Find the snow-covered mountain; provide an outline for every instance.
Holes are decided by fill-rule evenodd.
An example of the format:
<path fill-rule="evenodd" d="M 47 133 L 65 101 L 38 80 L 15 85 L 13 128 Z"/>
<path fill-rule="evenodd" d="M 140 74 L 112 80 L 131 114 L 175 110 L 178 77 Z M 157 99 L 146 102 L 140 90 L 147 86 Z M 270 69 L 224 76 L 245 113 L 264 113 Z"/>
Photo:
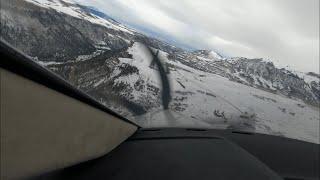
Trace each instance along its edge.
<path fill-rule="evenodd" d="M 217 52 L 216 52 L 212 50 L 197 50 L 193 52 L 193 54 L 198 55 L 200 57 L 208 59 L 212 59 L 210 60 L 215 59 L 220 60 L 225 59 L 224 57 Z"/>
<path fill-rule="evenodd" d="M 243 130 L 279 135 L 319 143 L 319 114 L 320 92 L 319 75 L 315 73 L 305 73 L 278 68 L 271 62 L 267 62 L 262 59 L 251 59 L 239 57 L 227 58 L 212 50 L 199 50 L 191 52 L 171 45 L 167 43 L 142 34 L 121 24 L 97 9 L 80 5 L 70 0 L 1 0 L 1 39 L 5 40 L 24 52 L 42 65 L 47 67 L 113 110 L 135 121 L 139 124 L 147 127 L 170 126 L 178 126 L 214 128 L 239 128 Z M 161 84 L 158 79 L 158 69 L 152 66 L 152 56 L 146 46 L 151 47 L 165 65 L 169 72 L 172 99 L 170 105 L 170 113 L 162 110 L 161 95 Z"/>
<path fill-rule="evenodd" d="M 114 20 L 112 18 L 92 7 L 84 6 L 82 6 L 78 4 L 71 0 L 25 0 L 28 2 L 33 3 L 42 7 L 50 9 L 53 9 L 57 11 L 74 17 L 77 18 L 88 21 L 92 23 L 104 26 L 115 30 L 122 31 L 129 33 L 132 33 L 132 31 Z"/>

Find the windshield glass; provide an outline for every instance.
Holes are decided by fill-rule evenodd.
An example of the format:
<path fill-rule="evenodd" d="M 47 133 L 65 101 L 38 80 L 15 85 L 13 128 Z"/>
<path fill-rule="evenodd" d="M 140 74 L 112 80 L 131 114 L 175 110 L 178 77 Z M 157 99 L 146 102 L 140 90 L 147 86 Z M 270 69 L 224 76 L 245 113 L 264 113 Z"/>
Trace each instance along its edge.
<path fill-rule="evenodd" d="M 319 144 L 319 112 L 320 96 L 319 53 L 319 0 L 301 1 L 263 1 L 255 2 L 230 0 L 226 1 L 173 1 L 166 0 L 159 2 L 139 0 L 131 1 L 98 0 L 94 1 L 72 0 L 1 0 L 1 40 L 10 44 L 27 55 L 34 61 L 47 68 L 110 109 L 143 127 L 149 128 L 162 127 L 182 127 L 224 129 L 261 133 L 292 138 Z"/>

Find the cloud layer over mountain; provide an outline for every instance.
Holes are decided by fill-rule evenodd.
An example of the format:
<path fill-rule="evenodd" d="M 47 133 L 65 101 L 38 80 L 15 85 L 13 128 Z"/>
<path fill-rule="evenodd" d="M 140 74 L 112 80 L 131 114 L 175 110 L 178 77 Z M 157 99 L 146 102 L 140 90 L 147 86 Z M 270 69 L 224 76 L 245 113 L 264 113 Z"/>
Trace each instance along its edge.
<path fill-rule="evenodd" d="M 104 11 L 117 19 L 145 32 L 152 33 L 156 36 L 186 47 L 200 49 L 214 49 L 228 56 L 261 57 L 269 59 L 282 66 L 290 65 L 290 67 L 304 71 L 319 71 L 319 0 L 314 0 L 303 1 L 299 0 L 266 0 L 262 1 L 246 0 L 241 1 L 233 0 L 204 0 L 198 1 L 190 0 L 178 1 L 166 0 L 157 1 L 143 0 L 94 0 L 90 1 L 80 0 L 76 1 L 94 6 Z"/>

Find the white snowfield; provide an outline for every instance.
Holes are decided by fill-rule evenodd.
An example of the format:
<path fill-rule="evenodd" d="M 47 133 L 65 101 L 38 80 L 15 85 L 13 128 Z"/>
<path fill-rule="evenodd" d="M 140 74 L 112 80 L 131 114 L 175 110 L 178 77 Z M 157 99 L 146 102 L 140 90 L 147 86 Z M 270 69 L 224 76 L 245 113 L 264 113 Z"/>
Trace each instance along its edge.
<path fill-rule="evenodd" d="M 172 92 L 171 113 L 164 111 L 160 108 L 155 108 L 154 111 L 142 116 L 136 118 L 137 123 L 149 127 L 188 127 L 211 128 L 238 128 L 242 130 L 283 136 L 315 143 L 319 143 L 319 108 L 308 105 L 301 101 L 291 99 L 231 81 L 221 76 L 197 70 L 182 64 L 180 62 L 168 60 L 167 53 L 160 51 L 159 56 L 162 61 L 172 64 L 175 68 L 171 70 L 169 76 L 171 80 Z M 140 75 L 148 78 L 148 83 L 154 84 L 160 87 L 157 78 L 157 71 L 150 68 L 151 58 L 143 45 L 136 42 L 128 52 L 133 55 L 133 59 L 120 59 L 124 63 L 128 63 L 139 68 Z M 174 104 L 179 103 L 185 110 L 176 110 Z M 135 94 L 136 98 L 140 97 L 142 92 L 138 90 Z M 126 82 L 134 77 L 127 76 Z"/>
<path fill-rule="evenodd" d="M 210 58 L 217 59 L 223 59 L 223 57 L 216 52 L 214 51 L 210 51 L 209 56 Z"/>

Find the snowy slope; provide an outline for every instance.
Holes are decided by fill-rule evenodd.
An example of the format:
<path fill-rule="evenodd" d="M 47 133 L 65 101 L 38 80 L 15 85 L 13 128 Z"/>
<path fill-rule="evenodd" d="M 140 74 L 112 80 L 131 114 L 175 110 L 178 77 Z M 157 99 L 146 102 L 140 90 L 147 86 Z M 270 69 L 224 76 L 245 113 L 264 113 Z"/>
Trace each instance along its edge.
<path fill-rule="evenodd" d="M 148 89 L 149 88 L 155 87 L 159 88 L 160 87 L 160 83 L 158 77 L 157 70 L 150 68 L 150 65 L 152 60 L 152 56 L 148 50 L 143 44 L 139 43 L 134 43 L 128 50 L 127 52 L 132 55 L 132 59 L 130 58 L 119 58 L 120 62 L 126 64 L 128 64 L 137 68 L 139 72 L 138 74 L 131 74 L 127 76 L 122 77 L 117 80 L 117 82 L 123 82 L 127 84 L 132 87 L 134 87 L 134 85 L 137 81 L 141 80 L 147 85 L 140 88 L 134 88 L 133 92 L 132 93 L 135 100 L 139 100 L 143 99 L 147 97 L 150 99 L 154 99 L 152 100 L 156 102 L 159 97 L 152 95 Z"/>
<path fill-rule="evenodd" d="M 101 25 L 105 27 L 132 34 L 134 33 L 134 31 L 112 20 L 103 18 L 87 11 L 75 2 L 72 0 L 24 0 L 26 1 L 37 5 L 46 8 L 50 8 L 62 13 L 81 19 L 92 22 L 92 23 Z"/>
<path fill-rule="evenodd" d="M 319 79 L 320 81 L 319 77 L 313 76 L 309 74 L 311 73 L 307 73 L 299 71 L 291 71 L 294 73 L 300 77 L 300 78 L 305 79 L 303 80 L 309 84 L 311 84 L 313 82 L 318 82 L 319 84 Z"/>
<path fill-rule="evenodd" d="M 198 51 L 194 51 L 193 54 L 197 55 L 199 57 L 204 58 L 208 60 L 221 60 L 225 58 L 217 52 L 212 50 L 196 50 Z"/>
<path fill-rule="evenodd" d="M 231 81 L 227 78 L 218 75 L 197 70 L 181 63 L 167 58 L 168 53 L 160 51 L 159 58 L 170 65 L 170 72 L 169 76 L 171 80 L 172 92 L 173 99 L 170 105 L 171 109 L 171 113 L 162 110 L 160 106 L 152 110 L 148 113 L 142 116 L 136 117 L 137 123 L 143 126 L 154 127 L 179 127 L 183 126 L 188 127 L 221 128 L 238 128 L 242 130 L 278 135 L 312 142 L 319 143 L 319 111 L 316 107 L 308 105 L 300 100 L 289 99 L 283 96 L 268 92 L 242 84 Z M 132 47 L 128 49 L 128 52 L 133 55 L 132 58 L 120 58 L 121 63 L 128 63 L 133 66 L 138 67 L 139 71 L 139 75 L 135 75 L 145 79 L 147 84 L 151 84 L 155 86 L 160 87 L 158 82 L 157 71 L 150 67 L 151 59 L 150 54 L 142 43 L 134 43 Z M 133 76 L 129 76 L 123 79 L 118 80 L 133 85 L 137 78 Z M 145 90 L 132 92 L 137 99 L 149 92 Z M 169 116 L 174 118 L 176 120 L 167 120 Z"/>
<path fill-rule="evenodd" d="M 168 76 L 170 80 L 172 100 L 169 106 L 171 111 L 163 111 L 160 95 L 161 86 L 158 77 L 158 71 L 150 66 L 152 61 L 150 53 L 144 45 L 138 42 L 134 42 L 126 51 L 130 56 L 117 58 L 119 61 L 115 68 L 110 76 L 95 77 L 93 84 L 85 86 L 91 89 L 96 89 L 103 88 L 110 80 L 114 78 L 114 86 L 124 86 L 126 90 L 118 92 L 120 96 L 127 97 L 131 101 L 146 107 L 147 113 L 136 116 L 127 116 L 143 127 L 188 127 L 211 128 L 219 128 L 223 129 L 228 128 L 262 133 L 283 136 L 315 143 L 319 143 L 319 110 L 316 106 L 312 106 L 298 99 L 291 99 L 283 95 L 270 92 L 251 86 L 233 81 L 219 74 L 196 69 L 183 63 L 176 59 L 167 58 L 171 55 L 166 52 L 159 50 L 159 58 L 169 66 L 170 72 Z M 111 107 L 116 111 L 125 115 L 131 114 L 127 110 L 116 107 Z M 129 73 L 123 73 L 134 67 L 135 69 Z M 108 98 L 100 100 L 105 103 L 108 102 Z M 88 74 L 84 73 L 84 78 L 89 78 Z M 65 65 L 60 65 L 61 68 L 66 69 Z M 58 65 L 49 68 L 57 68 Z M 125 69 L 122 67 L 129 67 Z"/>
<path fill-rule="evenodd" d="M 216 52 L 212 50 L 209 52 L 209 57 L 215 59 L 215 58 L 218 59 L 223 59 L 223 57 L 219 54 Z"/>

